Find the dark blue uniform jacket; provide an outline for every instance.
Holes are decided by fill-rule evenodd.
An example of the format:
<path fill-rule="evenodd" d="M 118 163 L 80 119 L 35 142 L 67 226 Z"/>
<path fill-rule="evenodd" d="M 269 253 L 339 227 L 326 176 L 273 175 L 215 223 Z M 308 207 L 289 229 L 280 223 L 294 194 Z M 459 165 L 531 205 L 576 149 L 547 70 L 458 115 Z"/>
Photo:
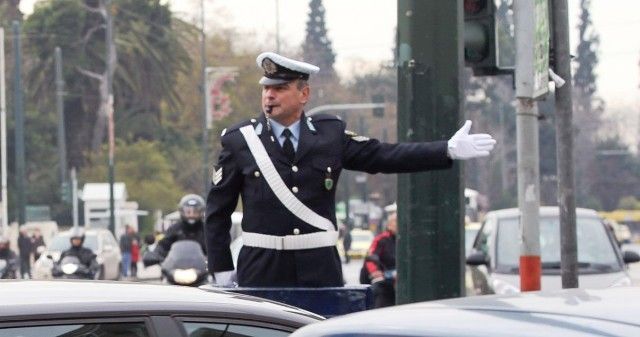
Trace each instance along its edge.
<path fill-rule="evenodd" d="M 207 199 L 206 222 L 205 228 L 209 268 L 211 272 L 234 270 L 229 244 L 230 240 L 231 215 L 238 203 L 238 195 L 242 196 L 243 221 L 242 231 L 279 236 L 313 233 L 321 230 L 304 222 L 292 214 L 277 198 L 262 175 L 239 129 L 250 124 L 257 128 L 260 123 L 263 130 L 259 136 L 275 167 L 285 183 L 299 200 L 318 214 L 336 223 L 335 210 L 335 190 L 342 168 L 373 173 L 400 173 L 449 168 L 453 161 L 447 157 L 447 142 L 411 143 L 388 144 L 345 132 L 345 123 L 332 115 L 316 115 L 309 120 L 303 113 L 297 151 L 293 162 L 289 162 L 272 132 L 268 127 L 264 115 L 228 128 L 221 138 L 222 148 L 215 170 L 222 169 L 222 179 L 216 184 L 212 184 Z M 243 246 L 239 255 L 237 270 L 239 286 L 276 287 L 326 287 L 343 285 L 341 263 L 335 246 L 300 250 L 277 250 Z M 326 179 L 334 181 L 331 189 L 327 188 Z"/>

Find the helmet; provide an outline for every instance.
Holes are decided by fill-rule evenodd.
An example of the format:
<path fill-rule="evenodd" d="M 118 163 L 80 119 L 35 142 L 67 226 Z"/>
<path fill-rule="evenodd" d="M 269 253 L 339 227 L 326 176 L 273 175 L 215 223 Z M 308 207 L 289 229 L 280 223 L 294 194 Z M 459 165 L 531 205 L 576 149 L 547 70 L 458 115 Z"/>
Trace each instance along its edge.
<path fill-rule="evenodd" d="M 188 224 L 192 225 L 203 219 L 205 206 L 205 202 L 203 198 L 198 195 L 194 194 L 189 194 L 182 197 L 178 205 L 178 210 L 180 214 L 181 220 Z"/>
<path fill-rule="evenodd" d="M 71 230 L 70 241 L 73 247 L 74 245 L 73 243 L 74 239 L 80 239 L 80 244 L 77 246 L 82 246 L 83 243 L 85 238 L 84 230 L 82 228 L 78 227 L 75 228 Z"/>

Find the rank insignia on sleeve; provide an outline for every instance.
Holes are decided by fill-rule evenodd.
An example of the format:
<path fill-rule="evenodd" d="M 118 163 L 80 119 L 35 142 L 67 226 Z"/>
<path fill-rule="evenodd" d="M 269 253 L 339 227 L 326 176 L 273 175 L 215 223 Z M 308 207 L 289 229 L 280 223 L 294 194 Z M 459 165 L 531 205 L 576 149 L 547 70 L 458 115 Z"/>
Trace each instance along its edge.
<path fill-rule="evenodd" d="M 357 142 L 364 142 L 369 140 L 370 138 L 365 136 L 361 136 L 354 132 L 349 130 L 345 130 L 345 134 L 351 138 L 353 140 Z"/>
<path fill-rule="evenodd" d="M 221 167 L 216 170 L 214 166 L 214 172 L 212 176 L 212 181 L 214 185 L 217 185 L 222 179 L 223 175 L 223 171 L 222 167 Z"/>

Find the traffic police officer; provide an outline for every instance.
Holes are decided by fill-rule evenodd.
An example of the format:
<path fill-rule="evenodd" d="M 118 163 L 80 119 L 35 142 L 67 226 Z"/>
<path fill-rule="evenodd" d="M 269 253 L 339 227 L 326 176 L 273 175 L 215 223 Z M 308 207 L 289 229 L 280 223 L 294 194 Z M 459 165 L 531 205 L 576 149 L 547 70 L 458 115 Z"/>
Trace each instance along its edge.
<path fill-rule="evenodd" d="M 262 108 L 264 112 L 255 118 L 225 129 L 221 137 L 222 149 L 212 175 L 212 183 L 207 199 L 205 228 L 209 268 L 219 285 L 230 286 L 237 280 L 238 285 L 252 287 L 327 287 L 343 285 L 341 263 L 336 247 L 335 190 L 341 170 L 346 169 L 375 173 L 400 173 L 450 168 L 454 159 L 464 159 L 488 155 L 496 142 L 487 134 L 468 135 L 470 120 L 448 141 L 388 144 L 347 131 L 344 122 L 332 115 L 305 116 L 303 109 L 310 97 L 309 76 L 318 72 L 319 68 L 310 64 L 290 59 L 268 51 L 259 55 L 256 62 L 265 73 L 259 82 L 262 86 Z M 237 276 L 229 249 L 230 239 L 231 215 L 237 205 L 239 194 L 243 202 L 243 246 L 238 257 Z"/>

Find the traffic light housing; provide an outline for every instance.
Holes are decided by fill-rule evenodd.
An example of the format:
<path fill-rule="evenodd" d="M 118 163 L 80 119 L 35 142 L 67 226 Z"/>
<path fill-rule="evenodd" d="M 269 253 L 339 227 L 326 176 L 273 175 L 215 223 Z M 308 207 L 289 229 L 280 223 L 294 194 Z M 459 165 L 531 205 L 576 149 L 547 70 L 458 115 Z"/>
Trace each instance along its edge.
<path fill-rule="evenodd" d="M 464 0 L 464 49 L 465 65 L 471 67 L 475 76 L 487 76 L 512 73 L 512 69 L 499 68 L 498 51 L 498 43 L 496 17 L 496 8 L 494 0 Z"/>

